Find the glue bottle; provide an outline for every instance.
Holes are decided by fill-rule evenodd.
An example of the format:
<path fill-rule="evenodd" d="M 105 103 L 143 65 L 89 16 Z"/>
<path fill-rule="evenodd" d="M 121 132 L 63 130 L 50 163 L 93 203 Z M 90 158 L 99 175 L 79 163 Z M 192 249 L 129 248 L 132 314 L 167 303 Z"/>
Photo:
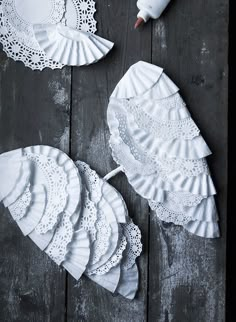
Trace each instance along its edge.
<path fill-rule="evenodd" d="M 139 12 L 137 16 L 138 19 L 137 20 L 135 24 L 135 28 L 138 28 L 141 24 L 145 22 L 146 23 L 149 19 L 150 18 L 156 19 L 160 17 L 162 13 L 170 1 L 171 0 L 138 0 L 137 2 L 137 6 L 140 11 Z"/>

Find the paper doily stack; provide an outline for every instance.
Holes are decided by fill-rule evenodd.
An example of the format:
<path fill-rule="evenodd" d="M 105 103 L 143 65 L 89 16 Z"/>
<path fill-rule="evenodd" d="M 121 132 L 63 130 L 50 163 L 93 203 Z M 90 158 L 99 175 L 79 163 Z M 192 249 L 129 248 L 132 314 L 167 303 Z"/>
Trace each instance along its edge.
<path fill-rule="evenodd" d="M 0 188 L 0 199 L 8 209 L 24 235 L 29 237 L 41 250 L 45 251 L 56 264 L 61 265 L 77 280 L 84 274 L 95 282 L 113 293 L 118 293 L 129 299 L 133 299 L 137 291 L 139 278 L 136 259 L 141 253 L 142 249 L 140 229 L 130 219 L 123 197 L 107 181 L 103 179 L 85 163 L 80 161 L 74 162 L 64 153 L 58 149 L 47 146 L 34 146 L 5 153 L 0 155 L 0 171 L 1 175 Z"/>
<path fill-rule="evenodd" d="M 0 0 L 0 40 L 7 55 L 17 61 L 22 61 L 28 67 L 34 70 L 41 70 L 48 66 L 50 69 L 61 68 L 65 65 L 75 66 L 88 65 L 96 62 L 105 56 L 113 47 L 113 43 L 94 34 L 96 31 L 96 22 L 94 18 L 95 8 L 95 2 L 92 0 Z"/>
<path fill-rule="evenodd" d="M 214 238 L 219 236 L 218 216 L 215 204 L 214 196 L 216 192 L 207 163 L 206 158 L 211 152 L 200 133 L 179 93 L 179 89 L 169 78 L 160 67 L 141 61 L 132 66 L 117 85 L 110 98 L 107 115 L 108 123 L 111 135 L 110 142 L 114 160 L 119 164 L 121 169 L 126 175 L 130 183 L 138 194 L 148 200 L 150 206 L 155 212 L 159 219 L 181 225 L 190 232 L 201 237 Z"/>

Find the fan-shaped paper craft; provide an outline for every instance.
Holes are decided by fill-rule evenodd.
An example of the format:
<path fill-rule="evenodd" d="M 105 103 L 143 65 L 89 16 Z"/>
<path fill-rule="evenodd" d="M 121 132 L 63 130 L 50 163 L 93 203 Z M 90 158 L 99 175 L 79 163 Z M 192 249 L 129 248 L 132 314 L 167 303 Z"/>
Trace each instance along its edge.
<path fill-rule="evenodd" d="M 96 62 L 104 57 L 112 48 L 114 44 L 111 42 L 102 38 L 91 33 L 86 32 L 77 30 L 76 30 L 60 24 L 56 25 L 35 25 L 34 28 L 35 36 L 40 46 L 45 53 L 49 57 L 53 60 L 65 65 L 77 66 L 88 65 Z"/>
<path fill-rule="evenodd" d="M 114 160 L 118 163 L 137 193 L 146 199 L 158 204 L 158 211 L 163 205 L 161 213 L 157 211 L 158 217 L 164 220 L 181 224 L 185 227 L 185 222 L 180 223 L 184 213 L 188 217 L 188 221 L 195 221 L 188 230 L 194 231 L 201 236 L 205 233 L 207 237 L 216 237 L 217 222 L 213 219 L 217 217 L 214 199 L 210 197 L 216 193 L 215 188 L 204 157 L 211 153 L 178 92 L 178 87 L 166 76 L 161 68 L 144 62 L 138 62 L 131 67 L 117 85 L 111 96 L 107 114 L 108 123 L 111 135 L 110 144 Z M 170 215 L 171 209 L 163 211 L 168 193 L 188 193 L 193 195 L 200 196 L 204 199 L 200 205 L 177 212 L 177 207 L 175 207 L 175 215 Z M 215 224 L 210 225 L 211 221 Z"/>
<path fill-rule="evenodd" d="M 127 208 L 123 199 L 119 193 L 84 162 L 79 161 L 75 164 L 68 156 L 58 149 L 43 145 L 29 147 L 0 155 L 0 168 L 10 174 L 9 168 L 14 169 L 11 182 L 4 191 L 4 183 L 1 195 L 5 197 L 6 193 L 16 197 L 20 190 L 16 183 L 20 182 L 19 178 L 24 178 L 24 164 L 29 164 L 30 168 L 25 169 L 28 174 L 26 187 L 21 186 L 23 191 L 20 195 L 9 207 L 10 213 L 24 234 L 29 236 L 56 264 L 62 265 L 77 281 L 84 272 L 92 280 L 112 292 L 118 291 L 131 299 L 135 294 L 137 281 L 132 273 L 136 257 L 140 255 L 142 248 L 140 231 L 129 218 Z M 130 283 L 130 287 L 122 285 L 126 282 Z"/>

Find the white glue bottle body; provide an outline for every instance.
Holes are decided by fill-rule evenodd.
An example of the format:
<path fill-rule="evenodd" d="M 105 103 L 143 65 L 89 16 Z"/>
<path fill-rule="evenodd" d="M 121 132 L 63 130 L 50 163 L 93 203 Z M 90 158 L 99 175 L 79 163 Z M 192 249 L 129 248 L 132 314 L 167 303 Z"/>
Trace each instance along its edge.
<path fill-rule="evenodd" d="M 137 6 L 140 11 L 139 12 L 137 16 L 137 17 L 142 19 L 145 23 L 146 22 L 150 19 L 149 18 L 155 19 L 159 18 L 164 10 L 167 6 L 170 1 L 171 0 L 138 0 L 137 2 Z"/>

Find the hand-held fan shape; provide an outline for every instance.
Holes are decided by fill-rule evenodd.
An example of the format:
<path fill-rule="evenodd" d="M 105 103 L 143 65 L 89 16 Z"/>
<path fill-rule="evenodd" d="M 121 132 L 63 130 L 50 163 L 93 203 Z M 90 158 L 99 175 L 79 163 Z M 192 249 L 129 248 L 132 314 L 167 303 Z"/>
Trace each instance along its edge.
<path fill-rule="evenodd" d="M 211 152 L 201 135 L 199 129 L 192 119 L 188 110 L 178 91 L 178 87 L 165 75 L 162 68 L 141 61 L 130 67 L 130 68 L 115 88 L 110 98 L 107 115 L 108 123 L 111 135 L 110 144 L 114 160 L 118 163 L 136 192 L 149 201 L 150 206 L 161 220 L 181 225 L 190 232 L 202 237 L 213 238 L 219 236 L 218 218 L 213 195 L 217 194 L 205 159 Z"/>
<path fill-rule="evenodd" d="M 47 56 L 53 60 L 65 65 L 73 66 L 77 66 L 88 65 L 96 62 L 105 56 L 112 48 L 114 44 L 106 39 L 102 38 L 91 33 L 70 28 L 61 24 L 56 25 L 35 25 L 34 28 L 35 36 L 40 46 Z"/>
<path fill-rule="evenodd" d="M 138 270 L 135 261 L 141 252 L 142 248 L 140 231 L 128 216 L 128 212 L 124 200 L 116 190 L 85 163 L 80 161 L 74 162 L 63 152 L 55 148 L 42 146 L 33 146 L 1 154 L 0 159 L 1 180 L 0 189 L 1 200 L 7 205 L 12 216 L 24 235 L 30 237 L 40 249 L 44 250 L 55 263 L 64 267 L 77 281 L 83 273 L 95 282 L 112 292 L 116 292 L 130 299 L 134 298 L 138 287 Z"/>

